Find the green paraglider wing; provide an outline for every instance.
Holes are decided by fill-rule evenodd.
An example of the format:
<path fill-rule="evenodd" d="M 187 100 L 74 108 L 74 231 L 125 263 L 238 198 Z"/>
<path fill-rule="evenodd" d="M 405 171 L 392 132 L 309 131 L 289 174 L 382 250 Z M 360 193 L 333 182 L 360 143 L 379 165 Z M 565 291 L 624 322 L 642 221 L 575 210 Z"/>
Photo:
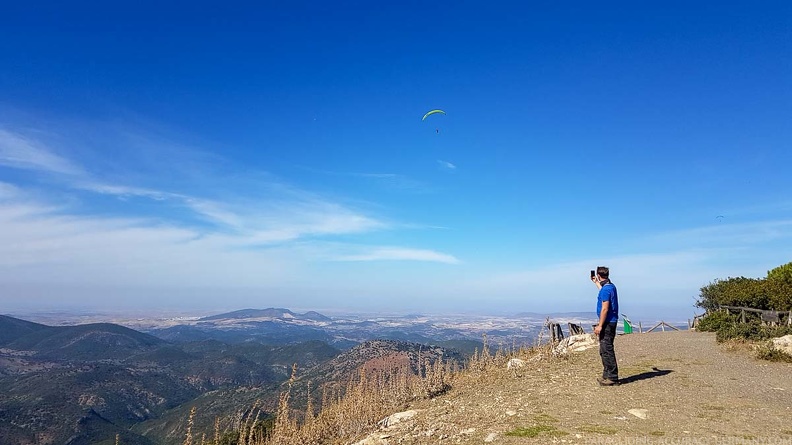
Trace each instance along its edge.
<path fill-rule="evenodd" d="M 446 114 L 446 112 L 442 110 L 438 109 L 436 109 L 428 112 L 423 116 L 422 121 L 426 119 L 428 116 L 439 113 Z"/>

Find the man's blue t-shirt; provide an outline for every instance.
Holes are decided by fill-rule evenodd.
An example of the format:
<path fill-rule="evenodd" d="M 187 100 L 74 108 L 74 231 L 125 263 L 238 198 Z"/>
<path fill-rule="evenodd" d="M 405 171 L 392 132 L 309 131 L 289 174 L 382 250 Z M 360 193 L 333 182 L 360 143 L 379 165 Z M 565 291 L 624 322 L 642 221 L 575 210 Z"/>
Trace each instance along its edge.
<path fill-rule="evenodd" d="M 603 302 L 609 302 L 609 310 L 606 319 L 606 323 L 618 322 L 618 296 L 616 287 L 611 283 L 607 283 L 599 290 L 597 306 L 597 318 L 599 319 L 601 312 Z"/>

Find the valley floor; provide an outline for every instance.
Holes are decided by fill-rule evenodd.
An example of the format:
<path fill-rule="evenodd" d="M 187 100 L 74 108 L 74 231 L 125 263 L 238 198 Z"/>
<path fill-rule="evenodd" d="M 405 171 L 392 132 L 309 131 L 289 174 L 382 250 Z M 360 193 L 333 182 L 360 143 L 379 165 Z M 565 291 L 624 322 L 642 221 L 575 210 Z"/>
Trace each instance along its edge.
<path fill-rule="evenodd" d="M 619 387 L 599 387 L 596 382 L 601 366 L 597 348 L 573 354 L 568 358 L 535 362 L 517 373 L 504 369 L 479 374 L 471 373 L 455 382 L 453 389 L 443 396 L 404 408 L 418 411 L 414 417 L 377 432 L 360 443 L 368 444 L 515 444 L 534 443 L 601 444 L 624 443 L 646 444 L 761 443 L 792 444 L 792 364 L 775 363 L 754 359 L 748 350 L 730 350 L 716 343 L 713 334 L 684 331 L 620 336 L 615 340 L 621 378 L 626 382 Z M 630 410 L 646 417 L 635 416 Z"/>

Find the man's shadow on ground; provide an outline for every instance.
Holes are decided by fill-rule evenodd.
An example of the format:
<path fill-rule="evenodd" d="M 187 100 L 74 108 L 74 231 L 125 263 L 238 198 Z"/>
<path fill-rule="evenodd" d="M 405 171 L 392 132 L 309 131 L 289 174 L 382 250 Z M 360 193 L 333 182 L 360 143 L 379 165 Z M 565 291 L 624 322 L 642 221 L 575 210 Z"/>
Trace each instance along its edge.
<path fill-rule="evenodd" d="M 619 384 L 627 384 L 642 380 L 663 376 L 673 372 L 673 370 L 661 370 L 653 366 L 652 370 L 624 378 L 619 380 Z"/>

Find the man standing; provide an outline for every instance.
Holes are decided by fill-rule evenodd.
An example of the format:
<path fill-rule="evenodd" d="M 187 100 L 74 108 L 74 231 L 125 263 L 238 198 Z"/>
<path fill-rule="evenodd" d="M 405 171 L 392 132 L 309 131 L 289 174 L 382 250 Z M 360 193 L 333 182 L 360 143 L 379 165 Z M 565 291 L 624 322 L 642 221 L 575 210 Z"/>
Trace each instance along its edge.
<path fill-rule="evenodd" d="M 599 290 L 597 305 L 598 322 L 593 333 L 598 336 L 600 344 L 600 354 L 603 366 L 602 377 L 597 379 L 601 386 L 613 386 L 619 384 L 618 375 L 618 367 L 615 354 L 614 343 L 618 318 L 618 298 L 616 286 L 609 280 L 609 267 L 599 266 L 591 279 Z"/>

